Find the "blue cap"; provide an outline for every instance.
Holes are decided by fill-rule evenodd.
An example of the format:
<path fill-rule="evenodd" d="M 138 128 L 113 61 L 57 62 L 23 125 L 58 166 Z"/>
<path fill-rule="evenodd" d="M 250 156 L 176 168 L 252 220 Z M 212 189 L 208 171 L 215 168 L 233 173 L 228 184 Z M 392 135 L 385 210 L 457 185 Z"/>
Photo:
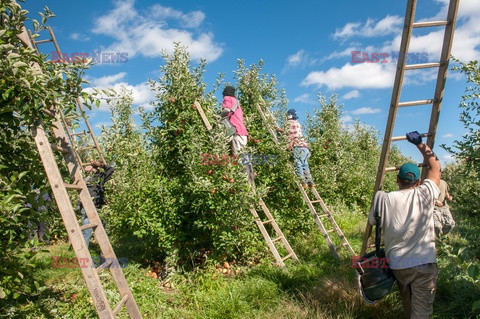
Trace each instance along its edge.
<path fill-rule="evenodd" d="M 398 175 L 401 179 L 413 181 L 416 181 L 420 179 L 420 170 L 416 164 L 412 163 L 404 163 L 400 168 Z"/>
<path fill-rule="evenodd" d="M 292 118 L 295 119 L 297 119 L 298 118 L 295 110 L 294 109 L 290 109 L 287 111 L 287 115 Z"/>

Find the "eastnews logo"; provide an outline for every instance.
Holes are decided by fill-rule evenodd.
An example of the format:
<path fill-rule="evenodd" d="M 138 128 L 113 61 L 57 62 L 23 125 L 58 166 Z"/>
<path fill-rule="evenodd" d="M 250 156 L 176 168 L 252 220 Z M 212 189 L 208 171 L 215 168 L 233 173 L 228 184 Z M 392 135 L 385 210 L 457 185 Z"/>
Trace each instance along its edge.
<path fill-rule="evenodd" d="M 397 51 L 393 51 L 389 53 L 385 52 L 374 52 L 370 54 L 368 52 L 356 51 L 351 51 L 352 58 L 351 62 L 356 64 L 361 63 L 389 63 L 389 57 L 391 59 L 390 63 L 396 63 L 403 55 Z M 409 64 L 428 63 L 428 53 L 423 53 L 408 53 L 406 56 L 406 63 Z"/>
<path fill-rule="evenodd" d="M 70 54 L 66 52 L 51 51 L 52 57 L 51 61 L 54 63 L 86 63 L 87 59 L 91 58 L 93 64 L 108 63 L 124 63 L 128 62 L 128 52 L 110 52 L 92 51 L 91 54 L 85 52 L 79 53 L 75 52 Z"/>

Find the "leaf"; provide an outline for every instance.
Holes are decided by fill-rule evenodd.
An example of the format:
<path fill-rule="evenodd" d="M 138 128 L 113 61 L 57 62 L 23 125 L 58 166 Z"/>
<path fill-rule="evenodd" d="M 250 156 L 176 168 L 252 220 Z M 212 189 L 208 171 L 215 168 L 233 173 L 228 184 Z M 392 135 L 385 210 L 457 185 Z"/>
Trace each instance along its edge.
<path fill-rule="evenodd" d="M 16 61 L 13 65 L 14 68 L 21 68 L 28 67 L 28 66 L 25 62 L 19 61 L 17 63 Z"/>
<path fill-rule="evenodd" d="M 3 288 L 0 287 L 0 299 L 4 299 L 6 296 L 5 292 L 4 292 Z"/>
<path fill-rule="evenodd" d="M 480 309 L 480 300 L 478 300 L 474 302 L 472 306 L 472 311 L 477 311 L 475 310 Z"/>
<path fill-rule="evenodd" d="M 8 53 L 7 59 L 16 59 L 21 57 L 18 53 L 12 52 L 9 54 Z"/>

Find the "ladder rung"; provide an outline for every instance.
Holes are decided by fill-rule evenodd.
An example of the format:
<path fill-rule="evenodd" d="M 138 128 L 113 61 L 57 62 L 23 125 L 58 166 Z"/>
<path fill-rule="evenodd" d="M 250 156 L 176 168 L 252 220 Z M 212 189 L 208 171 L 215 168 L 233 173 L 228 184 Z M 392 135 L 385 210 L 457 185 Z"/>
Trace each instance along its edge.
<path fill-rule="evenodd" d="M 292 257 L 292 253 L 289 253 L 288 255 L 282 258 L 282 261 L 284 261 L 289 258 Z"/>
<path fill-rule="evenodd" d="M 275 242 L 280 240 L 284 238 L 284 236 L 279 236 L 281 237 L 278 237 L 272 240 L 272 242 Z"/>
<path fill-rule="evenodd" d="M 440 21 L 433 21 L 419 22 L 413 23 L 412 27 L 415 28 L 427 27 L 440 26 L 444 26 L 448 24 L 448 21 L 444 20 Z"/>
<path fill-rule="evenodd" d="M 314 203 L 318 203 L 322 201 L 320 200 L 315 200 L 311 201 L 312 205 Z"/>
<path fill-rule="evenodd" d="M 82 231 L 86 229 L 97 227 L 99 225 L 96 223 L 89 223 L 91 224 L 84 225 L 80 227 L 80 231 L 81 229 Z"/>
<path fill-rule="evenodd" d="M 77 152 L 80 152 L 92 150 L 96 148 L 95 146 L 91 146 L 89 147 L 79 148 L 78 147 Z"/>
<path fill-rule="evenodd" d="M 427 63 L 415 64 L 407 65 L 405 66 L 405 70 L 417 69 L 428 68 L 440 67 L 441 63 L 437 62 L 433 62 L 431 63 Z"/>
<path fill-rule="evenodd" d="M 420 100 L 405 102 L 398 103 L 398 107 L 403 107 L 412 106 L 421 105 L 432 104 L 434 100 L 432 99 L 427 99 L 425 100 Z"/>
<path fill-rule="evenodd" d="M 348 243 L 343 243 L 339 245 L 336 247 L 336 251 L 337 250 L 348 245 Z"/>
<path fill-rule="evenodd" d="M 42 40 L 35 41 L 34 40 L 35 44 L 40 44 L 44 43 L 53 42 L 53 40 L 51 39 L 46 39 Z"/>
<path fill-rule="evenodd" d="M 273 219 L 268 219 L 270 220 L 263 221 L 262 224 L 267 224 L 273 222 Z"/>
<path fill-rule="evenodd" d="M 83 190 L 83 187 L 79 185 L 74 184 L 70 184 L 64 183 L 65 188 L 69 189 L 82 190 Z"/>
<path fill-rule="evenodd" d="M 54 150 L 58 151 L 65 154 L 69 152 L 69 149 L 67 149 L 55 144 L 51 144 L 51 148 Z"/>
<path fill-rule="evenodd" d="M 123 296 L 123 297 L 120 301 L 116 306 L 113 311 L 113 316 L 115 317 L 118 313 L 122 307 L 126 302 L 130 296 L 127 294 Z"/>
<path fill-rule="evenodd" d="M 334 229 L 329 229 L 331 230 L 327 230 L 327 233 L 331 233 L 335 231 Z"/>
<path fill-rule="evenodd" d="M 327 217 L 331 215 L 329 214 L 324 214 L 320 215 L 317 216 L 321 217 Z"/>
<path fill-rule="evenodd" d="M 394 142 L 392 141 L 396 141 L 407 140 L 406 135 L 401 136 L 393 137 L 392 137 L 391 141 Z M 428 133 L 423 133 L 419 135 L 422 137 L 427 137 L 431 135 Z"/>
<path fill-rule="evenodd" d="M 97 268 L 97 273 L 100 273 L 101 272 L 112 264 L 113 260 L 112 258 L 108 258 L 103 264 L 98 267 Z"/>
<path fill-rule="evenodd" d="M 74 136 L 84 135 L 87 133 L 85 131 L 81 131 L 81 132 L 72 133 L 69 135 Z"/>
<path fill-rule="evenodd" d="M 400 169 L 401 166 L 396 166 L 398 167 L 390 167 L 385 169 L 385 172 L 395 171 Z M 420 167 L 425 167 L 426 165 L 422 163 L 417 163 L 417 166 Z"/>

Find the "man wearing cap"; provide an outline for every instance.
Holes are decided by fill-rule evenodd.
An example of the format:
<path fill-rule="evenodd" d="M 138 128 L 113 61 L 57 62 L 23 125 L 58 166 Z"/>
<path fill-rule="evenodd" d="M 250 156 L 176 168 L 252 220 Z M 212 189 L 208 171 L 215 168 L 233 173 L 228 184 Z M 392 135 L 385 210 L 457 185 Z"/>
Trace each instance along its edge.
<path fill-rule="evenodd" d="M 389 265 L 395 275 L 402 299 L 405 318 L 429 318 L 433 311 L 433 304 L 435 295 L 438 272 L 436 261 L 435 237 L 433 213 L 435 201 L 439 194 L 439 189 L 441 172 L 439 162 L 432 150 L 423 142 L 419 133 L 415 131 L 406 134 L 407 140 L 417 146 L 423 157 L 428 169 L 426 179 L 421 183 L 420 176 L 420 169 L 414 163 L 406 163 L 401 166 L 397 178 L 399 190 L 384 194 L 380 209 L 381 224 L 384 234 L 385 250 Z M 374 208 L 369 215 L 369 223 L 375 225 Z"/>

